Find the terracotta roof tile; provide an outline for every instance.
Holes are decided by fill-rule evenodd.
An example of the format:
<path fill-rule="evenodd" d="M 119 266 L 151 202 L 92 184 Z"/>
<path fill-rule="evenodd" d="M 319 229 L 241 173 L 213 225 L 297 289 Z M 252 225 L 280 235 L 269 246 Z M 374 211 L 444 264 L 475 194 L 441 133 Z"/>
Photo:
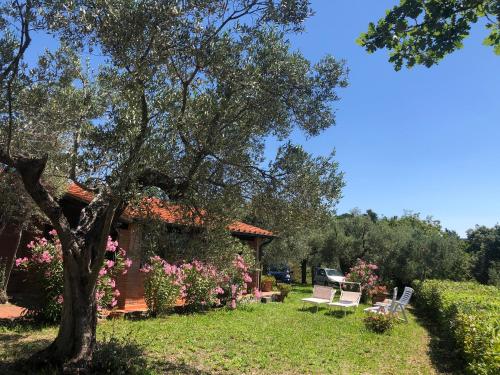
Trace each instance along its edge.
<path fill-rule="evenodd" d="M 184 221 L 185 213 L 180 206 L 169 204 L 157 198 L 148 198 L 141 209 L 135 209 L 127 208 L 122 216 L 128 219 L 143 217 L 150 213 L 155 217 L 159 217 L 165 222 L 173 224 L 180 224 Z M 275 235 L 270 231 L 248 224 L 237 221 L 228 226 L 228 228 L 231 232 L 236 233 L 248 234 L 267 237 L 275 237 Z M 70 184 L 67 191 L 67 195 L 88 203 L 93 199 L 93 193 L 86 191 L 75 184 Z M 194 223 L 200 225 L 201 221 L 198 217 L 194 217 Z"/>

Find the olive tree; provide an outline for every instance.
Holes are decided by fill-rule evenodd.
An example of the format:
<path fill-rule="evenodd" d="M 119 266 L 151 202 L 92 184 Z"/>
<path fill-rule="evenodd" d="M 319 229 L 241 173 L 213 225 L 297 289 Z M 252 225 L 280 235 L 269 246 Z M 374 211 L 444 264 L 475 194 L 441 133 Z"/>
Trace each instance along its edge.
<path fill-rule="evenodd" d="M 300 161 L 285 151 L 269 167 L 262 164 L 266 137 L 273 136 L 285 141 L 293 129 L 300 129 L 312 137 L 334 123 L 334 103 L 338 98 L 336 88 L 346 86 L 346 70 L 343 62 L 327 56 L 314 65 L 298 52 L 291 50 L 287 37 L 291 33 L 300 32 L 311 11 L 307 0 L 207 0 L 33 1 L 2 2 L 0 18 L 1 37 L 0 84 L 3 103 L 1 131 L 0 162 L 16 170 L 26 191 L 58 232 L 62 247 L 64 266 L 64 306 L 58 334 L 53 343 L 33 358 L 62 363 L 68 370 L 85 368 L 91 359 L 96 339 L 96 281 L 103 262 L 108 233 L 125 206 L 140 194 L 151 194 L 186 206 L 203 209 L 221 219 L 232 214 L 270 186 L 286 191 L 295 189 L 297 179 L 285 177 L 307 172 L 307 168 L 282 168 L 288 163 L 315 163 L 306 153 Z M 82 210 L 77 225 L 72 225 L 45 183 L 52 170 L 94 194 L 93 200 Z M 49 33 L 60 41 L 59 50 L 46 52 L 35 67 L 23 62 L 35 32 Z M 332 175 L 327 170 L 309 177 L 309 182 L 329 180 Z M 47 152 L 47 145 L 56 145 L 55 152 Z"/>

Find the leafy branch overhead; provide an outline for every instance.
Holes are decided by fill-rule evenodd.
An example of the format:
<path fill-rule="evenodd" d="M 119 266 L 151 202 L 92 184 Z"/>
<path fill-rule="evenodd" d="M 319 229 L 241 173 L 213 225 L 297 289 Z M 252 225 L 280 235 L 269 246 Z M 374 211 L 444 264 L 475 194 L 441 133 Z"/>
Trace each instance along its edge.
<path fill-rule="evenodd" d="M 367 32 L 362 34 L 356 42 L 362 46 L 370 53 L 386 48 L 391 52 L 389 60 L 398 71 L 405 65 L 409 68 L 417 64 L 429 67 L 436 64 L 448 54 L 462 48 L 464 39 L 469 36 L 472 25 L 476 23 L 484 24 L 490 34 L 484 39 L 484 44 L 493 48 L 495 54 L 500 55 L 500 2 L 495 0 L 401 0 L 399 4 L 386 12 L 385 17 L 380 19 L 377 23 L 370 23 Z"/>

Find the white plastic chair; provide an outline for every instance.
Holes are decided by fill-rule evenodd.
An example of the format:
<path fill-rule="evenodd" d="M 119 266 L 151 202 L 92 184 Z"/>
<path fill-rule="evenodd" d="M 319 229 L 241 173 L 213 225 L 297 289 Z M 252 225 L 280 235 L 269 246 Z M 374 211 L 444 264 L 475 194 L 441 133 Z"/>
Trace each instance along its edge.
<path fill-rule="evenodd" d="M 341 293 L 339 301 L 335 302 L 331 302 L 327 304 L 331 308 L 332 306 L 345 308 L 344 309 L 344 315 L 348 314 L 347 313 L 347 308 L 357 308 L 359 305 L 360 300 L 362 295 L 361 291 L 357 292 L 356 292 L 341 290 Z M 359 284 L 359 289 L 361 289 L 360 285 Z"/>
<path fill-rule="evenodd" d="M 316 311 L 318 311 L 320 304 L 326 304 L 332 302 L 336 291 L 333 288 L 325 286 L 314 285 L 313 292 L 313 297 L 303 298 L 302 300 L 304 304 L 304 308 L 306 303 L 311 303 L 316 305 Z"/>
<path fill-rule="evenodd" d="M 363 311 L 369 312 L 385 314 L 391 314 L 396 315 L 400 311 L 401 311 L 405 322 L 408 322 L 408 320 L 405 309 L 409 302 L 414 291 L 411 287 L 405 287 L 405 288 L 401 297 L 399 300 L 393 300 L 389 306 L 381 305 L 377 305 L 366 309 Z"/>
<path fill-rule="evenodd" d="M 376 301 L 375 306 L 384 306 L 389 307 L 392 303 L 392 301 L 397 301 L 398 287 L 395 287 L 393 290 L 393 294 L 392 299 L 386 299 L 382 302 L 377 302 Z"/>

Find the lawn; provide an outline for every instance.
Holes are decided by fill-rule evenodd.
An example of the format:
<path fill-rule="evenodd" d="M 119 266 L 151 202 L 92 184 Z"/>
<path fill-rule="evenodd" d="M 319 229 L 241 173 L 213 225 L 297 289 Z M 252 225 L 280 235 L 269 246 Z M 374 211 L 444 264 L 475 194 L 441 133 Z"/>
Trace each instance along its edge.
<path fill-rule="evenodd" d="M 204 314 L 174 315 L 164 318 L 140 320 L 119 320 L 107 321 L 99 325 L 98 334 L 100 339 L 115 337 L 139 344 L 144 350 L 150 368 L 149 373 L 174 373 L 201 374 L 214 373 L 241 374 L 435 374 L 440 372 L 435 369 L 429 352 L 431 337 L 412 315 L 409 324 L 399 323 L 390 334 L 380 335 L 367 331 L 362 321 L 364 314 L 362 306 L 355 312 L 344 317 L 344 313 L 328 315 L 326 309 L 320 309 L 317 313 L 312 310 L 302 310 L 300 298 L 311 293 L 311 288 L 295 287 L 286 303 L 256 304 L 247 305 L 235 311 L 221 309 Z M 0 328 L 0 361 L 11 361 L 28 355 L 37 348 L 46 344 L 56 333 L 56 328 L 29 329 L 21 327 L 7 328 Z"/>

